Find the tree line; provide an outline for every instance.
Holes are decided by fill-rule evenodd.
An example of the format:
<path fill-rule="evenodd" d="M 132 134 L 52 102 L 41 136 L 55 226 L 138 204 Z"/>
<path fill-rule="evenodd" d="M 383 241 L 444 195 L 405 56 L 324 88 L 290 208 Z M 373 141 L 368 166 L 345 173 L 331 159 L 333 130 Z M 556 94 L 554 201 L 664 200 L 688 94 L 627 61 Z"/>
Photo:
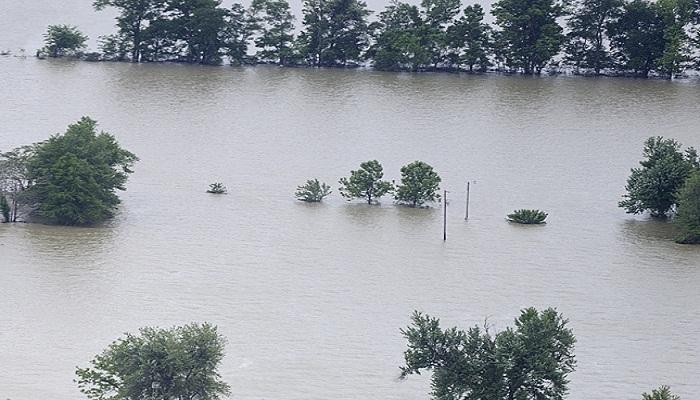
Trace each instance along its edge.
<path fill-rule="evenodd" d="M 400 368 L 402 378 L 423 372 L 432 373 L 432 398 L 436 400 L 564 400 L 568 394 L 569 374 L 574 371 L 576 364 L 574 349 L 576 339 L 565 317 L 552 307 L 541 311 L 531 307 L 522 310 L 513 327 L 494 333 L 487 327 L 474 326 L 466 331 L 455 327 L 444 330 L 440 325 L 440 320 L 418 312 L 413 312 L 411 325 L 400 331 L 408 343 L 404 353 L 405 365 Z M 193 323 L 184 326 L 168 328 L 142 328 L 139 332 L 119 338 L 91 360 L 88 367 L 76 369 L 76 381 L 81 392 L 90 400 L 181 399 L 217 400 L 229 397 L 232 390 L 217 371 L 225 355 L 226 340 L 214 325 Z M 641 400 L 680 400 L 666 385 L 643 394 Z"/>
<path fill-rule="evenodd" d="M 138 62 L 176 62 L 218 65 L 227 60 L 234 65 L 264 63 L 292 66 L 348 67 L 367 63 L 379 70 L 404 70 L 415 71 L 438 70 L 484 71 L 493 68 L 503 71 L 538 75 L 547 67 L 569 66 L 577 73 L 594 74 L 627 74 L 644 77 L 655 73 L 671 78 L 687 69 L 700 66 L 700 0 L 497 0 L 490 11 L 495 19 L 493 26 L 484 21 L 486 11 L 479 3 L 463 7 L 461 0 L 422 0 L 418 6 L 394 0 L 375 17 L 362 0 L 304 0 L 299 34 L 295 29 L 295 19 L 286 0 L 253 0 L 248 8 L 237 2 L 228 8 L 222 7 L 220 0 L 95 0 L 95 10 L 114 8 L 117 12 L 117 34 L 100 37 L 100 54 L 93 55 L 95 59 Z M 45 55 L 60 56 L 64 49 L 56 49 L 54 37 L 59 33 L 72 35 L 69 50 L 79 50 L 85 47 L 84 36 L 74 27 L 56 25 L 49 28 Z"/>

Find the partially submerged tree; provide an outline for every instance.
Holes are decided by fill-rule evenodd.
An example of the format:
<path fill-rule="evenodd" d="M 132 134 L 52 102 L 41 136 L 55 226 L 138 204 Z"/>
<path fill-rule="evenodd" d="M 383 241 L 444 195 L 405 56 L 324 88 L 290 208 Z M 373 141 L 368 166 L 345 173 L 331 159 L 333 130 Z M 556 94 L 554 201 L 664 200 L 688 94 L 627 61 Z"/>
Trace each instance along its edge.
<path fill-rule="evenodd" d="M 0 191 L 0 214 L 2 215 L 3 219 L 2 223 L 6 223 L 11 222 L 11 218 L 10 213 L 11 209 L 4 194 L 3 195 Z"/>
<path fill-rule="evenodd" d="M 33 179 L 30 175 L 29 168 L 30 163 L 35 153 L 37 145 L 29 145 L 16 148 L 8 152 L 0 153 L 0 195 L 6 195 L 9 199 L 10 210 L 8 222 L 17 222 L 19 216 L 23 211 L 27 212 L 32 211 L 28 209 L 34 202 L 31 192 L 29 190 L 33 185 Z"/>
<path fill-rule="evenodd" d="M 209 185 L 209 190 L 208 188 L 207 193 L 216 194 L 226 194 L 227 192 L 227 188 L 222 184 L 224 183 L 216 182 Z"/>
<path fill-rule="evenodd" d="M 366 200 L 369 205 L 392 190 L 393 186 L 390 182 L 382 180 L 383 176 L 383 169 L 380 163 L 376 160 L 371 160 L 360 164 L 360 169 L 351 171 L 350 177 L 346 178 L 341 178 L 339 182 L 341 184 L 340 191 L 341 195 L 349 200 L 357 198 L 361 198 Z"/>
<path fill-rule="evenodd" d="M 285 0 L 253 0 L 249 9 L 250 16 L 248 30 L 252 35 L 254 43 L 258 50 L 255 55 L 259 61 L 284 65 L 291 63 L 293 56 L 294 24 L 294 17 L 290 10 L 289 3 Z"/>
<path fill-rule="evenodd" d="M 507 220 L 510 222 L 522 224 L 544 224 L 548 214 L 542 211 L 534 209 L 520 209 L 515 211 L 512 213 L 507 215 Z"/>
<path fill-rule="evenodd" d="M 664 385 L 657 389 L 652 390 L 651 394 L 643 393 L 642 396 L 642 400 L 680 400 L 680 397 L 671 393 L 669 386 Z"/>
<path fill-rule="evenodd" d="M 295 192 L 295 196 L 298 200 L 308 202 L 320 202 L 326 197 L 331 194 L 331 189 L 329 185 L 322 183 L 317 179 L 312 179 L 314 180 L 309 180 L 303 185 L 297 187 L 297 191 Z"/>
<path fill-rule="evenodd" d="M 415 311 L 412 317 L 412 325 L 401 331 L 408 342 L 408 348 L 404 355 L 406 365 L 401 368 L 401 377 L 427 370 L 432 370 L 432 395 L 435 400 L 459 399 L 466 400 L 563 400 L 568 391 L 568 374 L 573 372 L 576 364 L 573 351 L 576 340 L 571 330 L 567 326 L 568 320 L 555 310 L 550 308 L 540 312 L 533 308 L 527 308 L 515 321 L 515 327 L 492 335 L 488 330 L 474 327 L 466 331 L 457 328 L 441 329 L 439 320 Z"/>
<path fill-rule="evenodd" d="M 625 209 L 627 213 L 638 214 L 648 210 L 653 217 L 664 217 L 675 208 L 677 193 L 693 170 L 700 170 L 700 163 L 697 152 L 692 148 L 688 148 L 685 152 L 681 152 L 681 145 L 673 139 L 665 139 L 661 137 L 651 137 L 645 142 L 644 151 L 644 160 L 640 161 L 641 168 L 633 168 L 626 186 L 627 194 L 623 195 L 624 200 L 619 202 L 619 206 Z"/>
<path fill-rule="evenodd" d="M 401 168 L 401 184 L 396 187 L 395 198 L 398 202 L 415 207 L 420 206 L 427 202 L 432 202 L 440 199 L 439 190 L 441 179 L 429 164 L 421 161 L 415 161 Z"/>
<path fill-rule="evenodd" d="M 80 121 L 69 126 L 65 133 L 56 135 L 38 145 L 29 165 L 29 173 L 34 185 L 32 189 L 38 203 L 40 215 L 52 222 L 64 225 L 85 225 L 100 222 L 112 216 L 120 201 L 114 190 L 124 190 L 128 175 L 132 172 L 131 167 L 138 159 L 134 154 L 120 147 L 113 136 L 105 132 L 96 133 L 97 122 L 85 116 Z"/>
<path fill-rule="evenodd" d="M 66 55 L 71 55 L 86 47 L 87 37 L 74 26 L 64 25 L 50 25 L 45 36 L 45 46 L 43 50 L 51 57 L 60 57 Z"/>
<path fill-rule="evenodd" d="M 172 399 L 218 400 L 230 394 L 230 388 L 221 378 L 217 370 L 225 352 L 225 338 L 219 334 L 215 326 L 205 323 L 187 325 L 168 329 L 142 328 L 138 334 L 128 334 L 109 345 L 103 352 L 95 357 L 87 368 L 76 368 L 77 382 L 82 393 L 92 400 Z"/>
<path fill-rule="evenodd" d="M 688 244 L 700 244 L 700 172 L 694 172 L 685 182 L 684 186 L 680 190 L 677 197 L 678 204 L 677 209 L 677 214 L 674 221 L 683 233 L 677 239 L 677 243 Z"/>

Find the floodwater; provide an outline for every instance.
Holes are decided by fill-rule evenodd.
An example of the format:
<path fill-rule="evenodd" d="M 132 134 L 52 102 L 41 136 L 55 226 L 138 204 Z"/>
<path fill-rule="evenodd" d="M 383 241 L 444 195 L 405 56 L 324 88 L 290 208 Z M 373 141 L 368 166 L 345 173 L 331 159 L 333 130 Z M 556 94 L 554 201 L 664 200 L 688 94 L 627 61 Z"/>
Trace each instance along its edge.
<path fill-rule="evenodd" d="M 128 184 L 118 216 L 102 227 L 70 228 L 23 224 L 0 225 L 0 398 L 69 400 L 82 398 L 72 380 L 74 371 L 121 334 L 145 326 L 173 326 L 195 321 L 212 321 L 229 340 L 221 374 L 232 387 L 233 399 L 349 399 L 416 400 L 429 398 L 428 376 L 397 380 L 405 343 L 399 332 L 415 308 L 442 318 L 445 325 L 467 327 L 487 321 L 499 330 L 509 325 L 522 307 L 556 307 L 569 318 L 577 339 L 578 370 L 571 376 L 571 399 L 638 399 L 641 392 L 666 383 L 685 400 L 700 392 L 698 340 L 700 330 L 700 248 L 674 245 L 671 225 L 631 216 L 616 207 L 630 169 L 638 162 L 645 137 L 660 134 L 700 148 L 700 93 L 697 82 L 411 74 L 262 67 L 240 68 L 71 62 L 0 57 L 0 150 L 45 139 L 86 114 L 141 158 Z M 448 241 L 442 242 L 442 208 L 414 209 L 394 206 L 388 197 L 378 206 L 343 201 L 338 194 L 336 181 L 367 159 L 381 160 L 388 179 L 399 179 L 399 167 L 414 160 L 427 161 L 441 174 L 448 198 Z M 306 205 L 293 199 L 295 187 L 314 176 L 333 185 L 334 193 L 324 204 Z M 515 208 L 539 208 L 550 212 L 547 226 L 525 227 L 508 224 L 503 217 Z M 206 195 L 207 185 L 216 180 L 228 186 L 230 195 Z M 466 181 L 472 181 L 470 219 L 464 222 Z"/>

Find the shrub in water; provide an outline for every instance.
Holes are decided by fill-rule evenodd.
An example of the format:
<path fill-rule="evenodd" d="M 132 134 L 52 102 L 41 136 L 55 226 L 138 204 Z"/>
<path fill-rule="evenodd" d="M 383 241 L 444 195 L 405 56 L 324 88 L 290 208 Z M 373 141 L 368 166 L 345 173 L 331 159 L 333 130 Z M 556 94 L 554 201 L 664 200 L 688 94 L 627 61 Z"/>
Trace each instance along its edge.
<path fill-rule="evenodd" d="M 527 209 L 521 209 L 515 211 L 507 216 L 508 221 L 521 224 L 546 224 L 545 220 L 549 214 L 539 210 Z"/>
<path fill-rule="evenodd" d="M 307 180 L 306 184 L 298 186 L 295 196 L 298 200 L 308 202 L 320 202 L 331 193 L 331 189 L 329 185 L 322 183 L 317 179 Z"/>
<path fill-rule="evenodd" d="M 218 194 L 225 194 L 227 191 L 226 187 L 221 183 L 220 182 L 216 182 L 209 185 L 209 190 L 207 190 L 207 193 Z"/>

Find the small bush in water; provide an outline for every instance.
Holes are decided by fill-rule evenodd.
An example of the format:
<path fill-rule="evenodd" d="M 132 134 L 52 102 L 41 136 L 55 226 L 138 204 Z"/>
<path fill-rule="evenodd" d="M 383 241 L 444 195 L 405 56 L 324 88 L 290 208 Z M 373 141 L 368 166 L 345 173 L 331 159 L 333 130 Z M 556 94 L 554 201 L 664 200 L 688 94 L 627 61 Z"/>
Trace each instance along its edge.
<path fill-rule="evenodd" d="M 221 183 L 220 182 L 216 182 L 209 185 L 209 190 L 207 190 L 207 193 L 218 194 L 225 194 L 227 191 L 226 187 Z"/>
<path fill-rule="evenodd" d="M 539 210 L 525 209 L 521 209 L 515 211 L 507 216 L 508 221 L 521 224 L 546 224 L 545 220 L 549 214 Z"/>
<path fill-rule="evenodd" d="M 331 189 L 329 185 L 322 183 L 317 179 L 307 180 L 306 184 L 298 186 L 295 196 L 298 200 L 308 202 L 320 202 L 331 193 Z"/>

